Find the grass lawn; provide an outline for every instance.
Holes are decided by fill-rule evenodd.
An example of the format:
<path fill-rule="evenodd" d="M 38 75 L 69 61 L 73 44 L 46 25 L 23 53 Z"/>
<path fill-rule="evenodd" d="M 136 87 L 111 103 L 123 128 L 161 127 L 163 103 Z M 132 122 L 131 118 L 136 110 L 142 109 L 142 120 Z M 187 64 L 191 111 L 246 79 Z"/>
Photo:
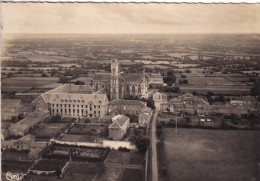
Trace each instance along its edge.
<path fill-rule="evenodd" d="M 168 175 L 166 180 L 183 181 L 210 181 L 234 181 L 257 180 L 257 166 L 260 156 L 259 132 L 255 131 L 216 130 L 194 129 L 178 129 L 178 135 L 176 136 L 173 128 L 164 128 L 163 131 L 165 151 L 165 155 L 167 162 Z"/>

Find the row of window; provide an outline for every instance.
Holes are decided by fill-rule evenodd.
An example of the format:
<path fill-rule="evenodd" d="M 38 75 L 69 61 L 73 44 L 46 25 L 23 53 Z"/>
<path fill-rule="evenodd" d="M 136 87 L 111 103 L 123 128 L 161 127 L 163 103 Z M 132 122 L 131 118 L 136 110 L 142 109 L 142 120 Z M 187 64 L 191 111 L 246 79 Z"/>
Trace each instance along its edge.
<path fill-rule="evenodd" d="M 73 103 L 71 102 L 75 103 L 78 102 L 78 103 L 82 102 L 83 103 L 86 101 L 84 100 L 70 100 L 64 99 L 66 100 L 62 99 L 61 98 L 61 102 L 63 102 L 68 103 L 66 102 Z M 102 103 L 102 101 L 99 101 L 99 103 Z M 90 104 L 91 104 L 91 103 L 90 102 Z"/>
<path fill-rule="evenodd" d="M 93 117 L 100 117 L 101 112 L 99 111 L 94 111 L 94 114 L 90 113 L 92 114 L 88 114 L 88 111 L 85 111 L 81 110 L 81 111 L 78 109 L 71 109 L 73 110 L 69 109 L 68 111 L 65 109 L 66 110 L 60 109 L 61 110 L 57 109 L 52 109 L 51 115 L 52 113 L 52 115 L 59 114 L 62 116 L 84 116 L 88 117 L 87 116 L 91 117 L 95 116 Z"/>
<path fill-rule="evenodd" d="M 76 105 L 72 104 L 74 105 L 68 104 L 56 104 L 56 108 L 61 107 L 62 108 L 63 107 L 67 108 L 66 107 L 72 108 L 71 107 L 75 108 L 75 107 L 79 108 L 79 107 L 83 108 L 85 108 L 83 107 L 88 108 L 88 105 Z M 93 106 L 95 110 L 95 108 L 100 108 L 101 106 L 100 105 L 96 106 L 98 105 L 89 105 L 89 108 L 92 109 L 92 106 Z M 55 107 L 55 104 L 52 104 L 52 107 Z"/>

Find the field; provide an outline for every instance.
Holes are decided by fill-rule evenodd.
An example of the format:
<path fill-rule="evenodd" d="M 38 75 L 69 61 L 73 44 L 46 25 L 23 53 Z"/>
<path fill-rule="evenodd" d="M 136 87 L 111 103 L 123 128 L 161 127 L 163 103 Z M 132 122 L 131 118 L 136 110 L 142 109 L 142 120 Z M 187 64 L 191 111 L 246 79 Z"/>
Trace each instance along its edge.
<path fill-rule="evenodd" d="M 206 94 L 209 92 L 211 92 L 215 94 L 235 95 L 247 94 L 251 94 L 250 93 L 251 86 L 205 86 L 191 85 L 188 85 L 184 86 L 180 86 L 180 89 L 182 93 L 192 93 L 195 91 L 201 94 Z"/>
<path fill-rule="evenodd" d="M 108 134 L 108 128 L 106 126 L 100 125 L 83 124 L 76 124 L 73 126 L 74 127 L 70 129 L 68 133 L 71 134 L 87 135 L 96 136 L 107 136 Z"/>
<path fill-rule="evenodd" d="M 38 56 L 32 56 L 27 58 L 33 62 L 64 62 L 73 60 L 72 58 L 59 56 L 52 56 L 40 55 L 36 55 Z"/>
<path fill-rule="evenodd" d="M 52 159 L 54 160 L 48 159 L 43 159 L 45 160 L 41 160 L 35 165 L 34 166 L 31 170 L 47 171 L 54 171 L 58 168 L 63 168 L 67 162 L 66 160 L 58 159 Z"/>
<path fill-rule="evenodd" d="M 237 82 L 233 82 L 226 79 L 222 77 L 187 77 L 186 79 L 188 80 L 189 84 L 193 85 L 210 86 L 217 86 L 219 85 L 224 86 L 241 85 L 241 83 Z"/>
<path fill-rule="evenodd" d="M 27 161 L 3 161 L 2 164 L 2 172 L 5 173 L 9 171 L 15 173 L 21 173 L 21 172 L 25 173 L 33 164 L 33 162 Z"/>
<path fill-rule="evenodd" d="M 29 151 L 22 151 L 10 150 L 7 150 L 3 151 L 2 155 L 2 159 L 5 160 L 17 160 L 15 161 L 24 160 L 29 160 L 28 157 L 28 155 Z"/>
<path fill-rule="evenodd" d="M 222 180 L 234 181 L 257 180 L 257 164 L 259 164 L 260 155 L 259 132 L 255 131 L 235 131 L 231 130 L 227 131 L 221 130 L 187 129 L 178 129 L 178 135 L 176 136 L 173 128 L 164 128 L 163 131 L 165 151 L 165 155 L 167 162 L 168 175 L 166 180 L 185 181 L 199 180 L 204 181 L 212 180 L 217 181 L 224 181 Z"/>
<path fill-rule="evenodd" d="M 162 69 L 172 68 L 170 67 L 172 66 L 164 65 L 144 65 L 144 68 L 148 68 L 155 69 L 156 67 Z"/>
<path fill-rule="evenodd" d="M 106 163 L 111 164 L 118 164 L 135 165 L 143 165 L 144 163 L 144 157 L 143 155 L 139 153 L 129 152 L 115 151 L 111 151 L 106 161 Z"/>
<path fill-rule="evenodd" d="M 65 130 L 67 125 L 64 123 L 47 123 L 49 124 L 45 124 L 41 126 L 41 127 L 36 130 L 34 134 L 35 134 L 37 139 L 49 139 L 56 136 L 56 135 L 60 133 L 64 130 Z"/>
<path fill-rule="evenodd" d="M 143 171 L 139 169 L 128 169 L 128 168 L 124 170 L 123 175 L 123 179 L 121 180 L 126 181 L 142 181 L 143 179 Z"/>
<path fill-rule="evenodd" d="M 10 78 L 2 79 L 2 89 L 6 90 L 7 91 L 11 91 L 13 90 L 15 92 L 22 90 L 28 89 L 31 87 L 35 88 L 39 87 L 44 86 L 58 82 L 58 77 L 12 77 L 14 78 Z"/>
<path fill-rule="evenodd" d="M 97 138 L 96 136 L 80 135 L 69 134 L 65 134 L 62 138 L 61 140 L 64 141 L 79 142 L 94 142 Z"/>

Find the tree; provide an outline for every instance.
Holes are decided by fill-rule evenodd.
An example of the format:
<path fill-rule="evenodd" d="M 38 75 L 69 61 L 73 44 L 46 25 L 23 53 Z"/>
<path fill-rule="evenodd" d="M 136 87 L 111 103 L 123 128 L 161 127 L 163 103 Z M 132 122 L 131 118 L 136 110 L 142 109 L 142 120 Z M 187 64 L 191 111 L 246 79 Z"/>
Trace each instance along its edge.
<path fill-rule="evenodd" d="M 82 81 L 79 81 L 79 80 L 75 82 L 75 85 L 84 85 L 86 84 Z"/>
<path fill-rule="evenodd" d="M 59 82 L 62 83 L 64 83 L 68 82 L 68 77 L 64 76 L 60 76 L 59 78 Z"/>
<path fill-rule="evenodd" d="M 59 177 L 60 179 L 60 177 L 62 173 L 61 169 L 62 168 L 58 167 L 55 172 L 55 173 L 58 179 Z"/>
<path fill-rule="evenodd" d="M 10 71 L 7 75 L 8 79 L 9 78 L 13 77 L 13 73 L 10 73 Z"/>
<path fill-rule="evenodd" d="M 184 79 L 185 80 L 179 80 L 178 84 L 179 83 L 180 84 L 188 84 L 188 80 Z"/>
<path fill-rule="evenodd" d="M 174 82 L 175 84 L 176 78 L 174 74 L 173 70 L 169 70 L 166 75 L 166 76 L 163 77 L 164 82 L 169 86 L 172 86 L 173 84 Z"/>
<path fill-rule="evenodd" d="M 260 96 L 260 81 L 258 81 L 260 80 L 256 81 L 254 85 L 251 89 L 251 96 Z"/>
<path fill-rule="evenodd" d="M 147 106 L 153 109 L 155 108 L 154 102 L 152 97 L 151 97 L 147 99 Z"/>
<path fill-rule="evenodd" d="M 138 136 L 138 137 L 136 141 L 136 145 L 139 150 L 144 153 L 144 151 L 145 153 L 147 149 L 150 144 L 150 142 L 149 138 L 146 137 L 142 135 Z"/>
<path fill-rule="evenodd" d="M 185 73 L 191 73 L 191 70 L 187 69 L 186 71 L 185 69 Z"/>

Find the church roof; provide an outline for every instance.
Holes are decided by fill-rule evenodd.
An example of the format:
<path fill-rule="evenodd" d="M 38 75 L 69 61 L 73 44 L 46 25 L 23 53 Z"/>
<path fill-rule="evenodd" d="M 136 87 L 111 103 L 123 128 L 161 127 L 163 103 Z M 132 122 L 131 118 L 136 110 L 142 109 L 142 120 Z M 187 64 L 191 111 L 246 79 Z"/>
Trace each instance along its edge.
<path fill-rule="evenodd" d="M 96 73 L 93 77 L 93 81 L 110 81 L 111 74 L 109 73 Z"/>
<path fill-rule="evenodd" d="M 127 73 L 129 74 L 124 74 L 123 76 L 125 80 L 125 82 L 141 82 L 145 80 L 145 75 L 142 73 Z"/>
<path fill-rule="evenodd" d="M 146 103 L 139 100 L 132 100 L 118 99 L 114 99 L 116 100 L 112 100 L 112 101 L 108 103 L 111 105 L 137 105 L 146 106 Z"/>

